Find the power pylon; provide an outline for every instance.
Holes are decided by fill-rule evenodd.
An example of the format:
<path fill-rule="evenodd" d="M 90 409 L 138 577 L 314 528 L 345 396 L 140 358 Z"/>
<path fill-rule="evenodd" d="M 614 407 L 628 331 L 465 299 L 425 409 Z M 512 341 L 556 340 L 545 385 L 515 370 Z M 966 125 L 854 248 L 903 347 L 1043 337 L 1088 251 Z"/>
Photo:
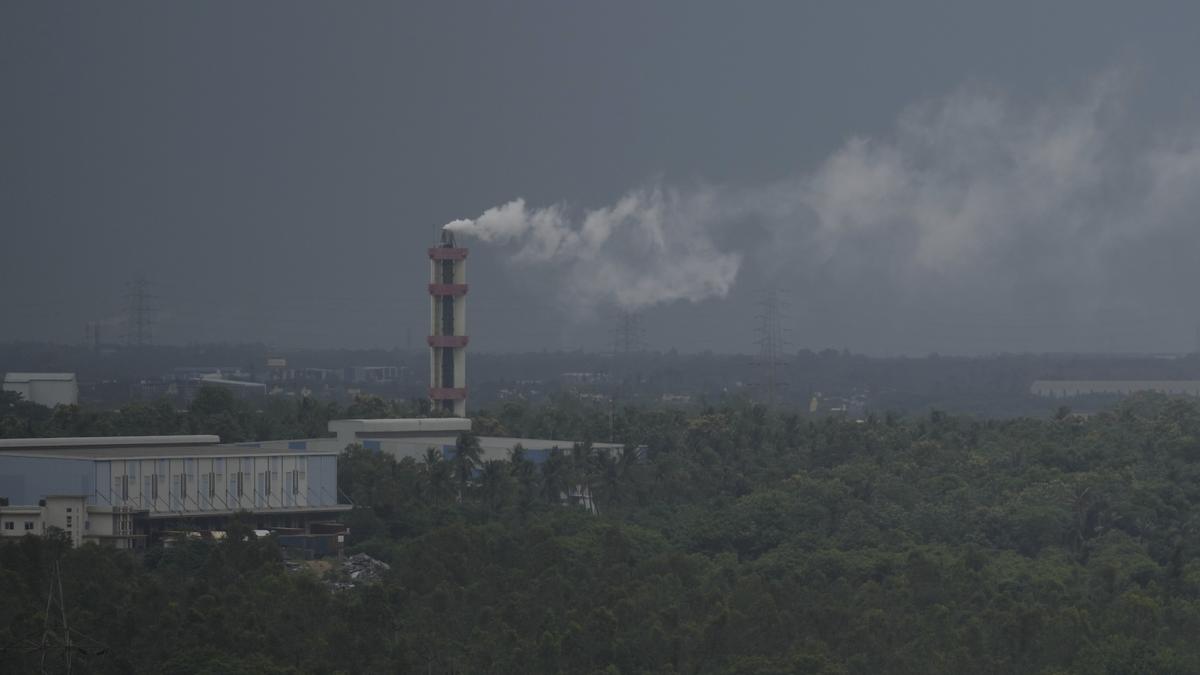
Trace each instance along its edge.
<path fill-rule="evenodd" d="M 642 350 L 646 347 L 643 338 L 644 334 L 641 322 L 641 317 L 637 313 L 627 310 L 621 310 L 613 330 L 613 338 L 612 351 L 614 356 L 627 356 Z"/>
<path fill-rule="evenodd" d="M 769 289 L 759 304 L 760 312 L 758 316 L 757 335 L 758 356 L 754 363 L 758 370 L 758 381 L 754 384 L 760 388 L 764 402 L 769 406 L 774 406 L 778 398 L 779 390 L 788 385 L 783 371 L 786 365 L 784 355 L 787 349 L 786 330 L 784 326 L 784 303 L 777 289 Z"/>
<path fill-rule="evenodd" d="M 609 401 L 609 441 L 615 441 L 615 419 L 618 402 L 626 399 L 631 395 L 630 386 L 635 387 L 634 392 L 636 396 L 636 386 L 635 365 L 631 363 L 631 356 L 645 349 L 644 336 L 640 315 L 630 310 L 620 310 L 613 327 L 610 377 L 612 378 L 612 386 Z"/>
<path fill-rule="evenodd" d="M 27 654 L 39 653 L 40 673 L 54 672 L 71 673 L 75 665 L 79 665 L 84 672 L 89 670 L 88 658 L 106 655 L 110 650 L 104 643 L 69 626 L 66 596 L 63 587 L 63 576 L 60 561 L 55 560 L 50 569 L 47 597 L 40 639 L 36 643 L 30 637 L 20 640 L 12 646 L 24 645 Z M 0 662 L 3 662 L 4 650 L 0 648 Z"/>
<path fill-rule="evenodd" d="M 153 335 L 154 315 L 157 309 L 153 304 L 155 297 L 149 293 L 150 283 L 144 276 L 138 276 L 127 285 L 126 300 L 127 298 L 126 331 L 125 339 L 128 346 L 144 347 L 152 343 Z"/>

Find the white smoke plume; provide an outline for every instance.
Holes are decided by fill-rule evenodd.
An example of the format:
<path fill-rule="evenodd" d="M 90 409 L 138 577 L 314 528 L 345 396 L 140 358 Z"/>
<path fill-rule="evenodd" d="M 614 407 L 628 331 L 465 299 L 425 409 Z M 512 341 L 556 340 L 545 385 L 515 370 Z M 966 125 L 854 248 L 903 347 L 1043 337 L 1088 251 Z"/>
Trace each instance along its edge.
<path fill-rule="evenodd" d="M 709 228 L 723 225 L 718 218 L 720 208 L 707 192 L 696 190 L 685 192 L 650 187 L 629 193 L 611 206 L 587 211 L 573 221 L 563 206 L 529 209 L 521 198 L 491 209 L 474 220 L 455 220 L 444 228 L 489 242 L 519 242 L 514 262 L 553 265 L 566 271 L 563 290 L 574 304 L 585 311 L 607 303 L 632 311 L 660 303 L 684 300 L 695 302 L 726 295 L 733 286 L 742 258 L 739 253 L 719 251 L 709 233 Z"/>
<path fill-rule="evenodd" d="M 1145 312 L 1190 302 L 1188 285 L 1200 282 L 1190 263 L 1200 251 L 1195 214 L 1200 211 L 1200 125 L 1145 133 L 1126 119 L 1127 77 L 1110 73 L 1097 78 L 1076 94 L 1034 104 L 1019 104 L 995 91 L 965 90 L 905 110 L 888 139 L 851 138 L 814 170 L 753 188 L 643 188 L 629 193 L 612 205 L 573 216 L 564 205 L 530 209 L 520 198 L 446 227 L 482 240 L 516 245 L 516 260 L 568 269 L 562 291 L 584 307 L 611 303 L 630 309 L 679 300 L 698 301 L 728 295 L 748 259 L 757 274 L 771 274 L 809 289 L 818 284 L 829 303 L 862 301 L 883 308 L 918 306 L 929 312 L 976 312 L 993 316 L 1019 315 L 1024 322 L 1136 306 Z M 747 226 L 763 236 L 736 237 Z M 1172 264 L 1188 265 L 1184 280 Z"/>

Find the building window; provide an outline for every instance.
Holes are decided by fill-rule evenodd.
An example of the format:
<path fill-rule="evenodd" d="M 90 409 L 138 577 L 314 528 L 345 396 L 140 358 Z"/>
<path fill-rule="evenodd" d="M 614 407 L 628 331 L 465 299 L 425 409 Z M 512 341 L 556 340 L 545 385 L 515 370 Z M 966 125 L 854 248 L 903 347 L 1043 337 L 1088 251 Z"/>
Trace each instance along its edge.
<path fill-rule="evenodd" d="M 271 494 L 271 471 L 263 472 L 264 480 L 264 494 L 269 495 Z"/>
<path fill-rule="evenodd" d="M 72 512 L 72 508 L 71 507 L 67 507 L 66 510 L 67 513 L 71 513 Z"/>
<path fill-rule="evenodd" d="M 13 530 L 14 528 L 14 522 L 12 521 L 8 521 L 4 522 L 4 529 L 7 530 Z"/>
<path fill-rule="evenodd" d="M 235 475 L 237 476 L 236 483 L 236 493 L 239 498 L 243 496 L 244 492 L 243 482 L 244 480 L 244 472 L 239 472 Z"/>
<path fill-rule="evenodd" d="M 25 521 L 24 524 L 24 530 L 29 531 L 33 530 L 34 528 L 34 522 L 32 521 Z"/>
<path fill-rule="evenodd" d="M 68 529 L 72 527 L 72 516 L 68 515 L 67 517 L 66 515 L 66 526 Z"/>

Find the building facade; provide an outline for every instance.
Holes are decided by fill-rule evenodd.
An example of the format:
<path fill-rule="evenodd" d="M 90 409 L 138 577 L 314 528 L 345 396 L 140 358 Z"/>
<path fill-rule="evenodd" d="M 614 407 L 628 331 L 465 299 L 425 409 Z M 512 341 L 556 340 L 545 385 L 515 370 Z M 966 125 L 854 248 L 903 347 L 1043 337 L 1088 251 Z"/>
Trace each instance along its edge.
<path fill-rule="evenodd" d="M 10 372 L 5 375 L 3 390 L 20 394 L 24 400 L 50 407 L 61 405 L 74 405 L 78 404 L 79 390 L 75 373 L 28 373 Z"/>
<path fill-rule="evenodd" d="M 107 541 L 121 547 L 136 546 L 141 539 L 169 529 L 222 529 L 229 517 L 240 510 L 250 513 L 256 527 L 307 528 L 311 523 L 328 520 L 352 507 L 337 503 L 337 450 L 301 447 L 295 444 L 267 447 L 258 444 L 220 444 L 215 436 L 23 439 L 0 439 L 0 494 L 9 505 L 0 507 L 0 533 L 9 536 L 43 532 L 48 526 L 65 530 L 76 544 L 89 540 Z"/>

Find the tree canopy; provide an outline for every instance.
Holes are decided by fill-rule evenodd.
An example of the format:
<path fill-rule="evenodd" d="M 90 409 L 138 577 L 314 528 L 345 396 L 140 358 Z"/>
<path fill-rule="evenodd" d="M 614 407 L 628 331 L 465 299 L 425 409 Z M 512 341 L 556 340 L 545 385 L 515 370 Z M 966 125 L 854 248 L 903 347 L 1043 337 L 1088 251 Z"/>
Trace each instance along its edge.
<path fill-rule="evenodd" d="M 518 447 L 506 461 L 469 460 L 471 438 L 460 438 L 454 458 L 396 459 L 352 445 L 339 460 L 339 487 L 359 506 L 348 515 L 352 552 L 365 552 L 392 565 L 380 584 L 334 592 L 310 573 L 286 573 L 273 541 L 242 540 L 151 549 L 143 558 L 90 545 L 72 551 L 55 539 L 28 538 L 0 545 L 0 660 L 20 672 L 36 669 L 54 563 L 60 566 L 66 617 L 83 650 L 76 659 L 89 672 L 185 672 L 908 673 L 1200 673 L 1200 538 L 1200 404 L 1149 394 L 1088 418 L 981 420 L 933 412 L 920 417 L 808 418 L 743 402 L 689 411 L 645 408 L 602 411 L 584 406 L 508 406 L 485 413 L 492 424 L 515 436 L 557 436 L 582 440 L 535 462 Z M 230 410 L 212 400 L 172 418 L 183 426 Z M 597 513 L 564 503 L 566 488 L 588 486 Z M 585 441 L 610 434 L 610 424 L 624 451 L 596 451 Z"/>

